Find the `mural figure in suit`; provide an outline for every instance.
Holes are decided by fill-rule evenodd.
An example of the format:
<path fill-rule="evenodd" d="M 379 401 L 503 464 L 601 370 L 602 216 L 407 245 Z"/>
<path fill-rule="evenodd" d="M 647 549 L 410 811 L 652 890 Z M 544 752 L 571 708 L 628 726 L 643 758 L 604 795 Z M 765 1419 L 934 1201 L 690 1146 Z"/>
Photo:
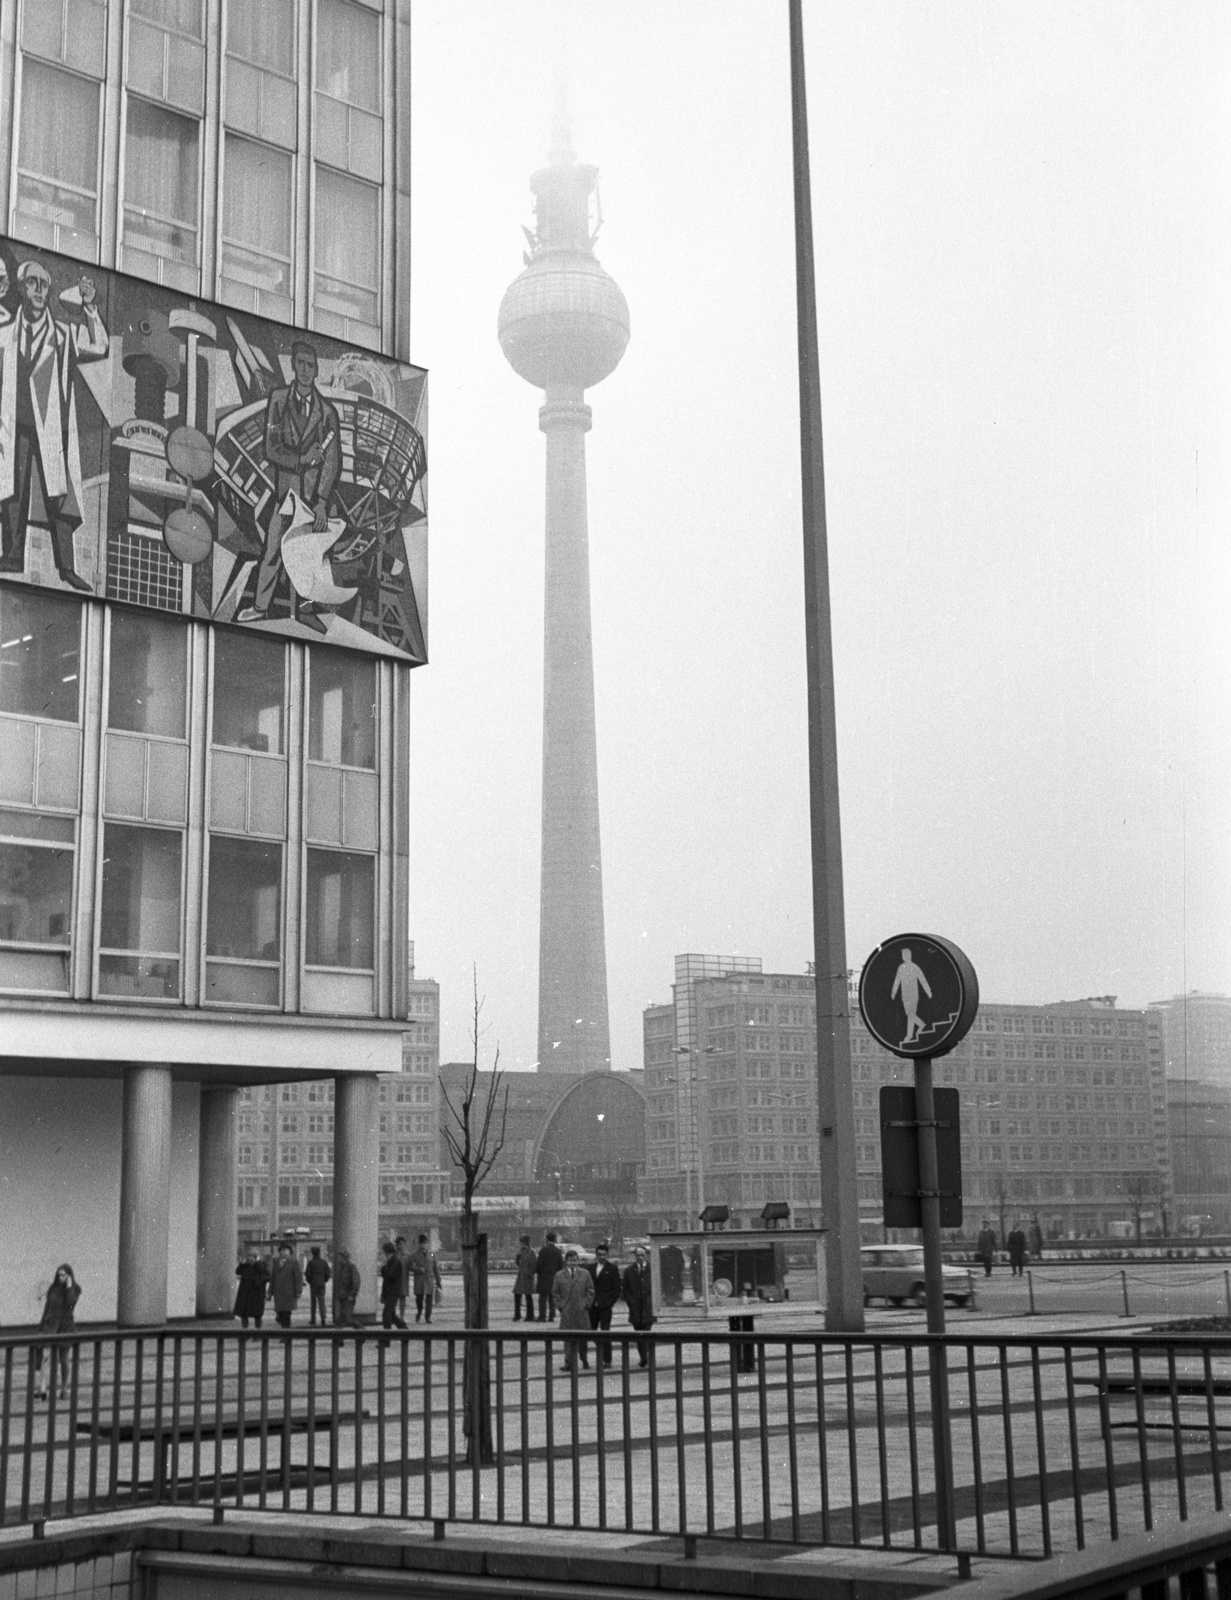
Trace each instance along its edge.
<path fill-rule="evenodd" d="M 95 281 L 83 274 L 77 288 L 83 321 L 70 323 L 54 319 L 48 306 L 52 277 L 42 262 L 32 256 L 21 263 L 16 272 L 19 302 L 16 314 L 0 324 L 0 529 L 2 533 L 0 572 L 24 572 L 32 490 L 36 472 L 59 578 L 72 589 L 93 592 L 76 571 L 72 534 L 81 522 L 81 474 L 76 411 L 75 377 L 78 365 L 107 357 L 110 342 L 96 306 Z"/>
<path fill-rule="evenodd" d="M 292 490 L 313 513 L 313 527 L 319 534 L 327 529 L 329 502 L 342 468 L 341 427 L 337 410 L 317 389 L 318 356 L 312 343 L 298 339 L 291 348 L 294 382 L 271 392 L 267 401 L 264 444 L 266 458 L 274 469 L 275 492 L 252 604 L 238 613 L 236 622 L 259 621 L 268 615 L 283 568 L 281 552 L 283 534 L 289 520 L 283 508 Z M 291 585 L 291 614 L 314 631 L 325 632 L 313 602 L 302 600 Z"/>

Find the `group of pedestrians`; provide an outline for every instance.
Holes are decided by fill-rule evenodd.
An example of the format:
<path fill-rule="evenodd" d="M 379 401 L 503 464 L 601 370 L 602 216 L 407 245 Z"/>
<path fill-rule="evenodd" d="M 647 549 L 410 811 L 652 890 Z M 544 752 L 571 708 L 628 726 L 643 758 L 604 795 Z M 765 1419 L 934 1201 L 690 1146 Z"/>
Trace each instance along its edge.
<path fill-rule="evenodd" d="M 635 1249 L 633 1263 L 622 1272 L 610 1259 L 608 1245 L 597 1245 L 593 1266 L 581 1267 L 576 1249 L 561 1252 L 555 1232 L 549 1232 L 538 1252 L 532 1247 L 530 1235 L 522 1235 L 515 1265 L 513 1321 L 524 1321 L 535 1322 L 534 1304 L 537 1293 L 540 1322 L 559 1320 L 560 1331 L 589 1331 L 602 1334 L 610 1330 L 614 1308 L 622 1298 L 628 1307 L 630 1327 L 640 1332 L 649 1331 L 654 1321 L 649 1262 L 643 1246 Z M 564 1370 L 571 1370 L 577 1361 L 589 1367 L 587 1340 L 569 1340 L 565 1354 Z M 596 1363 L 612 1365 L 611 1339 L 595 1339 Z M 640 1366 L 649 1365 L 649 1340 L 637 1340 Z"/>
<path fill-rule="evenodd" d="M 407 1253 L 404 1235 L 382 1245 L 383 1259 L 380 1266 L 382 1315 L 382 1327 L 408 1328 L 405 1316 L 407 1301 L 412 1292 L 415 1304 L 415 1322 L 431 1322 L 434 1303 L 439 1303 L 443 1286 L 438 1261 L 426 1234 L 420 1234 L 414 1251 Z"/>
<path fill-rule="evenodd" d="M 326 1326 L 326 1284 L 333 1282 L 333 1322 L 335 1326 L 355 1326 L 354 1310 L 362 1278 L 345 1245 L 336 1250 L 336 1272 L 324 1258 L 319 1246 L 312 1246 L 306 1266 L 300 1262 L 289 1242 L 281 1242 L 273 1260 L 263 1259 L 253 1247 L 236 1268 L 238 1287 L 233 1311 L 243 1326 L 260 1329 L 268 1304 L 272 1304 L 277 1325 L 288 1330 L 306 1284 L 309 1291 L 310 1326 Z"/>
<path fill-rule="evenodd" d="M 1042 1251 L 1042 1235 L 1037 1221 L 1031 1223 L 1029 1239 L 1020 1222 L 1016 1221 L 1004 1240 L 1012 1275 L 1023 1276 L 1029 1252 L 1041 1257 Z M 976 1242 L 975 1255 L 984 1268 L 985 1275 L 990 1278 L 997 1253 L 997 1242 L 996 1235 L 989 1221 L 984 1220 Z"/>

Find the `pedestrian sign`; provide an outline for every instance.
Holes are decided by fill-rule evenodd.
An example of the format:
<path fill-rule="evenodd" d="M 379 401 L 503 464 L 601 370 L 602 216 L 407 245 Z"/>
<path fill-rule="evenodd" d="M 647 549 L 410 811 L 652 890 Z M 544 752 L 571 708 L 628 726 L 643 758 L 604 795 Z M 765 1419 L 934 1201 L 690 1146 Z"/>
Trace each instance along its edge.
<path fill-rule="evenodd" d="M 940 936 L 906 933 L 882 943 L 865 962 L 859 982 L 859 1005 L 864 1022 L 872 1036 L 891 1053 L 907 1059 L 928 1059 L 949 1053 L 968 1032 L 978 1009 L 978 981 L 972 964 L 958 946 Z"/>

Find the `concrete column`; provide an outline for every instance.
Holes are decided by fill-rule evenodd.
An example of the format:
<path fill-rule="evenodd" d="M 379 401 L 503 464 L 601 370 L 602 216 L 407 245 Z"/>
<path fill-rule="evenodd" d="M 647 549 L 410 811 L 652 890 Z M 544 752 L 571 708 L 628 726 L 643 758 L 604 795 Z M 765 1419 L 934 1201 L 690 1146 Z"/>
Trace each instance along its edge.
<path fill-rule="evenodd" d="M 166 1322 L 167 1309 L 172 1117 L 172 1073 L 166 1066 L 140 1065 L 128 1068 L 124 1078 L 118 1271 L 117 1321 L 123 1326 L 155 1325 Z"/>
<path fill-rule="evenodd" d="M 236 1285 L 235 1272 L 238 1243 L 237 1146 L 238 1088 L 229 1087 L 202 1087 L 200 1102 L 196 1310 L 199 1316 L 230 1315 L 233 1306 Z"/>
<path fill-rule="evenodd" d="M 374 1319 L 379 1301 L 376 1258 L 378 1241 L 378 1081 L 374 1074 L 346 1074 L 335 1077 L 333 1249 L 346 1245 L 362 1279 L 355 1312 L 362 1317 Z"/>

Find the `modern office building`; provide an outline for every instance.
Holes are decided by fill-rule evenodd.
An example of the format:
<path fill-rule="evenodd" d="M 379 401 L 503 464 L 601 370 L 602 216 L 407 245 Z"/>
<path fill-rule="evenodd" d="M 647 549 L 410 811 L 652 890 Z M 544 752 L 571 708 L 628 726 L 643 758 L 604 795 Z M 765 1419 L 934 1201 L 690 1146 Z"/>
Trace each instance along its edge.
<path fill-rule="evenodd" d="M 760 959 L 689 954 L 676 956 L 672 1004 L 648 1007 L 644 1014 L 646 1113 L 646 1173 L 639 1187 L 639 1204 L 655 1228 L 696 1226 L 696 1218 L 706 1204 L 727 1204 L 731 1227 L 753 1226 L 767 1201 L 786 1201 L 800 1226 L 820 1223 L 814 979 L 810 976 L 762 973 Z"/>
<path fill-rule="evenodd" d="M 287 1231 L 333 1243 L 334 1087 L 332 1081 L 311 1081 L 245 1088 L 240 1093 L 238 1158 L 239 1180 L 239 1225 L 241 1237 L 264 1238 Z M 380 1078 L 378 1090 L 378 1231 L 381 1238 L 424 1226 L 435 1226 L 450 1202 L 450 1178 L 440 1159 L 439 1118 L 439 987 L 435 980 L 414 977 L 412 948 L 411 975 L 407 984 L 407 1022 L 402 1037 L 401 1071 Z"/>
<path fill-rule="evenodd" d="M 592 248 L 597 229 L 597 168 L 576 162 L 562 108 L 557 107 L 549 165 L 531 177 L 536 223 L 523 271 L 508 288 L 499 310 L 498 329 L 503 353 L 520 376 L 545 392 L 538 423 L 546 436 L 546 546 L 538 1057 L 538 1071 L 575 1075 L 611 1069 L 603 908 L 584 441 L 593 417 L 583 392 L 610 375 L 623 355 L 629 335 L 628 308 L 621 290 L 601 267 Z"/>
<path fill-rule="evenodd" d="M 400 1071 L 407 1020 L 408 676 L 426 658 L 425 373 L 409 364 L 409 3 L 393 0 L 16 0 L 0 19 L 0 531 L 0 1165 L 5 1181 L 9 1321 L 32 1321 L 56 1262 L 71 1260 L 87 1287 L 78 1316 L 139 1324 L 231 1307 L 240 1189 L 240 1117 L 251 1149 L 262 1108 L 246 1091 L 307 1082 L 293 1137 L 304 1153 L 333 1116 L 332 1237 L 365 1251 L 378 1235 L 378 1078 Z"/>
<path fill-rule="evenodd" d="M 1231 1230 L 1231 1087 L 1216 1083 L 1169 1079 L 1167 1084 L 1171 1158 L 1174 1181 L 1174 1214 L 1170 1219 L 1173 1232 L 1228 1234 Z"/>
<path fill-rule="evenodd" d="M 1157 1231 L 1173 1206 L 1160 1017 L 1153 1011 L 1121 1011 L 1111 996 L 1040 1006 L 982 1003 L 972 1031 L 956 1050 L 935 1062 L 935 1081 L 960 1090 L 965 1231 L 976 1231 L 982 1219 L 1036 1218 L 1047 1237 L 1097 1233 L 1142 1211 L 1146 1227 Z M 815 1011 L 812 976 L 761 973 L 758 959 L 679 956 L 673 1004 L 649 1007 L 644 1014 L 647 1113 L 646 1176 L 641 1186 L 641 1205 L 657 1226 L 679 1226 L 704 1203 L 727 1203 L 733 1222 L 749 1224 L 769 1200 L 786 1200 L 796 1218 L 818 1219 Z M 861 1228 L 868 1239 L 881 1237 L 880 1086 L 913 1081 L 913 1069 L 881 1047 L 864 1028 L 852 992 L 851 1037 Z"/>
<path fill-rule="evenodd" d="M 1161 1020 L 1166 1077 L 1169 1081 L 1216 1085 L 1231 1088 L 1231 996 L 1196 990 L 1151 1003 L 1150 1009 L 1157 1012 Z"/>

